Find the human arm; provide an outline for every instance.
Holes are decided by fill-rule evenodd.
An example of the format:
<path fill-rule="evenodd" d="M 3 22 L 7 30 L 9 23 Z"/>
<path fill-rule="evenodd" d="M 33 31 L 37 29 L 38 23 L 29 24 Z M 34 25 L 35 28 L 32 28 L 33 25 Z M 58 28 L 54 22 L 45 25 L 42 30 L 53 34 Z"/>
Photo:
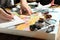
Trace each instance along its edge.
<path fill-rule="evenodd" d="M 21 4 L 21 7 L 20 14 L 22 14 L 24 9 L 24 11 L 26 11 L 30 16 L 32 13 L 30 6 L 28 6 L 27 0 L 20 0 Z"/>

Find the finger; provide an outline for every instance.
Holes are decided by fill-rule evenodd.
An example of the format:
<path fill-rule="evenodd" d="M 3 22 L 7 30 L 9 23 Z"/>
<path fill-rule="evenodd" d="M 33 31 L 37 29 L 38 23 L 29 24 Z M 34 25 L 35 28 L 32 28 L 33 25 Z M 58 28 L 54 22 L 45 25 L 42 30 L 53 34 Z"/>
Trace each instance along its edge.
<path fill-rule="evenodd" d="M 1 17 L 0 18 L 6 20 L 12 20 L 12 17 L 10 16 L 11 17 L 7 16 L 9 17 L 2 15 L 4 14 L 0 14 Z"/>
<path fill-rule="evenodd" d="M 27 9 L 28 14 L 31 15 L 32 13 L 33 12 L 29 9 Z"/>
<path fill-rule="evenodd" d="M 11 15 L 6 13 L 6 12 L 1 9 L 0 12 L 1 12 L 0 16 L 1 15 L 7 18 L 13 18 L 13 16 Z"/>
<path fill-rule="evenodd" d="M 8 14 L 8 18 L 13 18 L 15 16 L 11 13 L 13 12 L 7 11 L 7 12 L 11 14 Z"/>
<path fill-rule="evenodd" d="M 1 16 L 0 19 L 6 20 L 10 20 L 9 21 L 13 19 L 9 18 L 5 18 L 7 17 L 0 15 Z"/>
<path fill-rule="evenodd" d="M 32 13 L 32 11 L 30 7 L 28 5 L 28 8 L 25 8 L 28 14 L 31 15 Z"/>
<path fill-rule="evenodd" d="M 7 18 L 13 19 L 13 16 L 8 14 L 4 14 L 6 13 L 3 14 L 1 15 Z"/>
<path fill-rule="evenodd" d="M 20 14 L 22 14 L 22 8 L 20 11 Z"/>
<path fill-rule="evenodd" d="M 22 14 L 22 6 L 20 9 L 20 14 Z"/>

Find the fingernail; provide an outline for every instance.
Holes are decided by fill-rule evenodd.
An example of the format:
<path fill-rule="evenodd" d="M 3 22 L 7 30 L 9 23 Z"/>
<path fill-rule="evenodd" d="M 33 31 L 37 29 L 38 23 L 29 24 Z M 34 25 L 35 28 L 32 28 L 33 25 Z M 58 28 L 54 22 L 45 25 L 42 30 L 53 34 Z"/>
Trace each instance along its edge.
<path fill-rule="evenodd" d="M 14 19 L 13 17 L 12 19 Z"/>

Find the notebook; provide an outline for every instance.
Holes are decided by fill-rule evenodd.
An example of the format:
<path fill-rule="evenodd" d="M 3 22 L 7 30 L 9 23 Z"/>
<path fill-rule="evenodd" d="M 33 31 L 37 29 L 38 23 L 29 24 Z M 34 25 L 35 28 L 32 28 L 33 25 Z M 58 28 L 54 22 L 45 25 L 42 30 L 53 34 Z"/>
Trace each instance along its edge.
<path fill-rule="evenodd" d="M 26 22 L 24 21 L 17 16 L 15 14 L 14 19 L 10 20 L 12 21 L 7 21 L 0 19 L 0 28 L 4 28 L 15 25 L 20 24 Z"/>

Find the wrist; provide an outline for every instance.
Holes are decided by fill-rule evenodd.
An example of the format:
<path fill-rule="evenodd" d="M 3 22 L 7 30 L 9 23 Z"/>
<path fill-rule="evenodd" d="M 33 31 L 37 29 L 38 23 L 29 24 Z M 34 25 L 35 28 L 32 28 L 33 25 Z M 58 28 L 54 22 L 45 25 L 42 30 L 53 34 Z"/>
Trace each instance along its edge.
<path fill-rule="evenodd" d="M 21 0 L 21 5 L 25 5 L 23 4 L 27 5 L 27 3 L 28 5 L 27 0 Z"/>
<path fill-rule="evenodd" d="M 27 0 L 21 0 L 21 5 L 23 2 L 23 4 L 27 3 Z"/>

